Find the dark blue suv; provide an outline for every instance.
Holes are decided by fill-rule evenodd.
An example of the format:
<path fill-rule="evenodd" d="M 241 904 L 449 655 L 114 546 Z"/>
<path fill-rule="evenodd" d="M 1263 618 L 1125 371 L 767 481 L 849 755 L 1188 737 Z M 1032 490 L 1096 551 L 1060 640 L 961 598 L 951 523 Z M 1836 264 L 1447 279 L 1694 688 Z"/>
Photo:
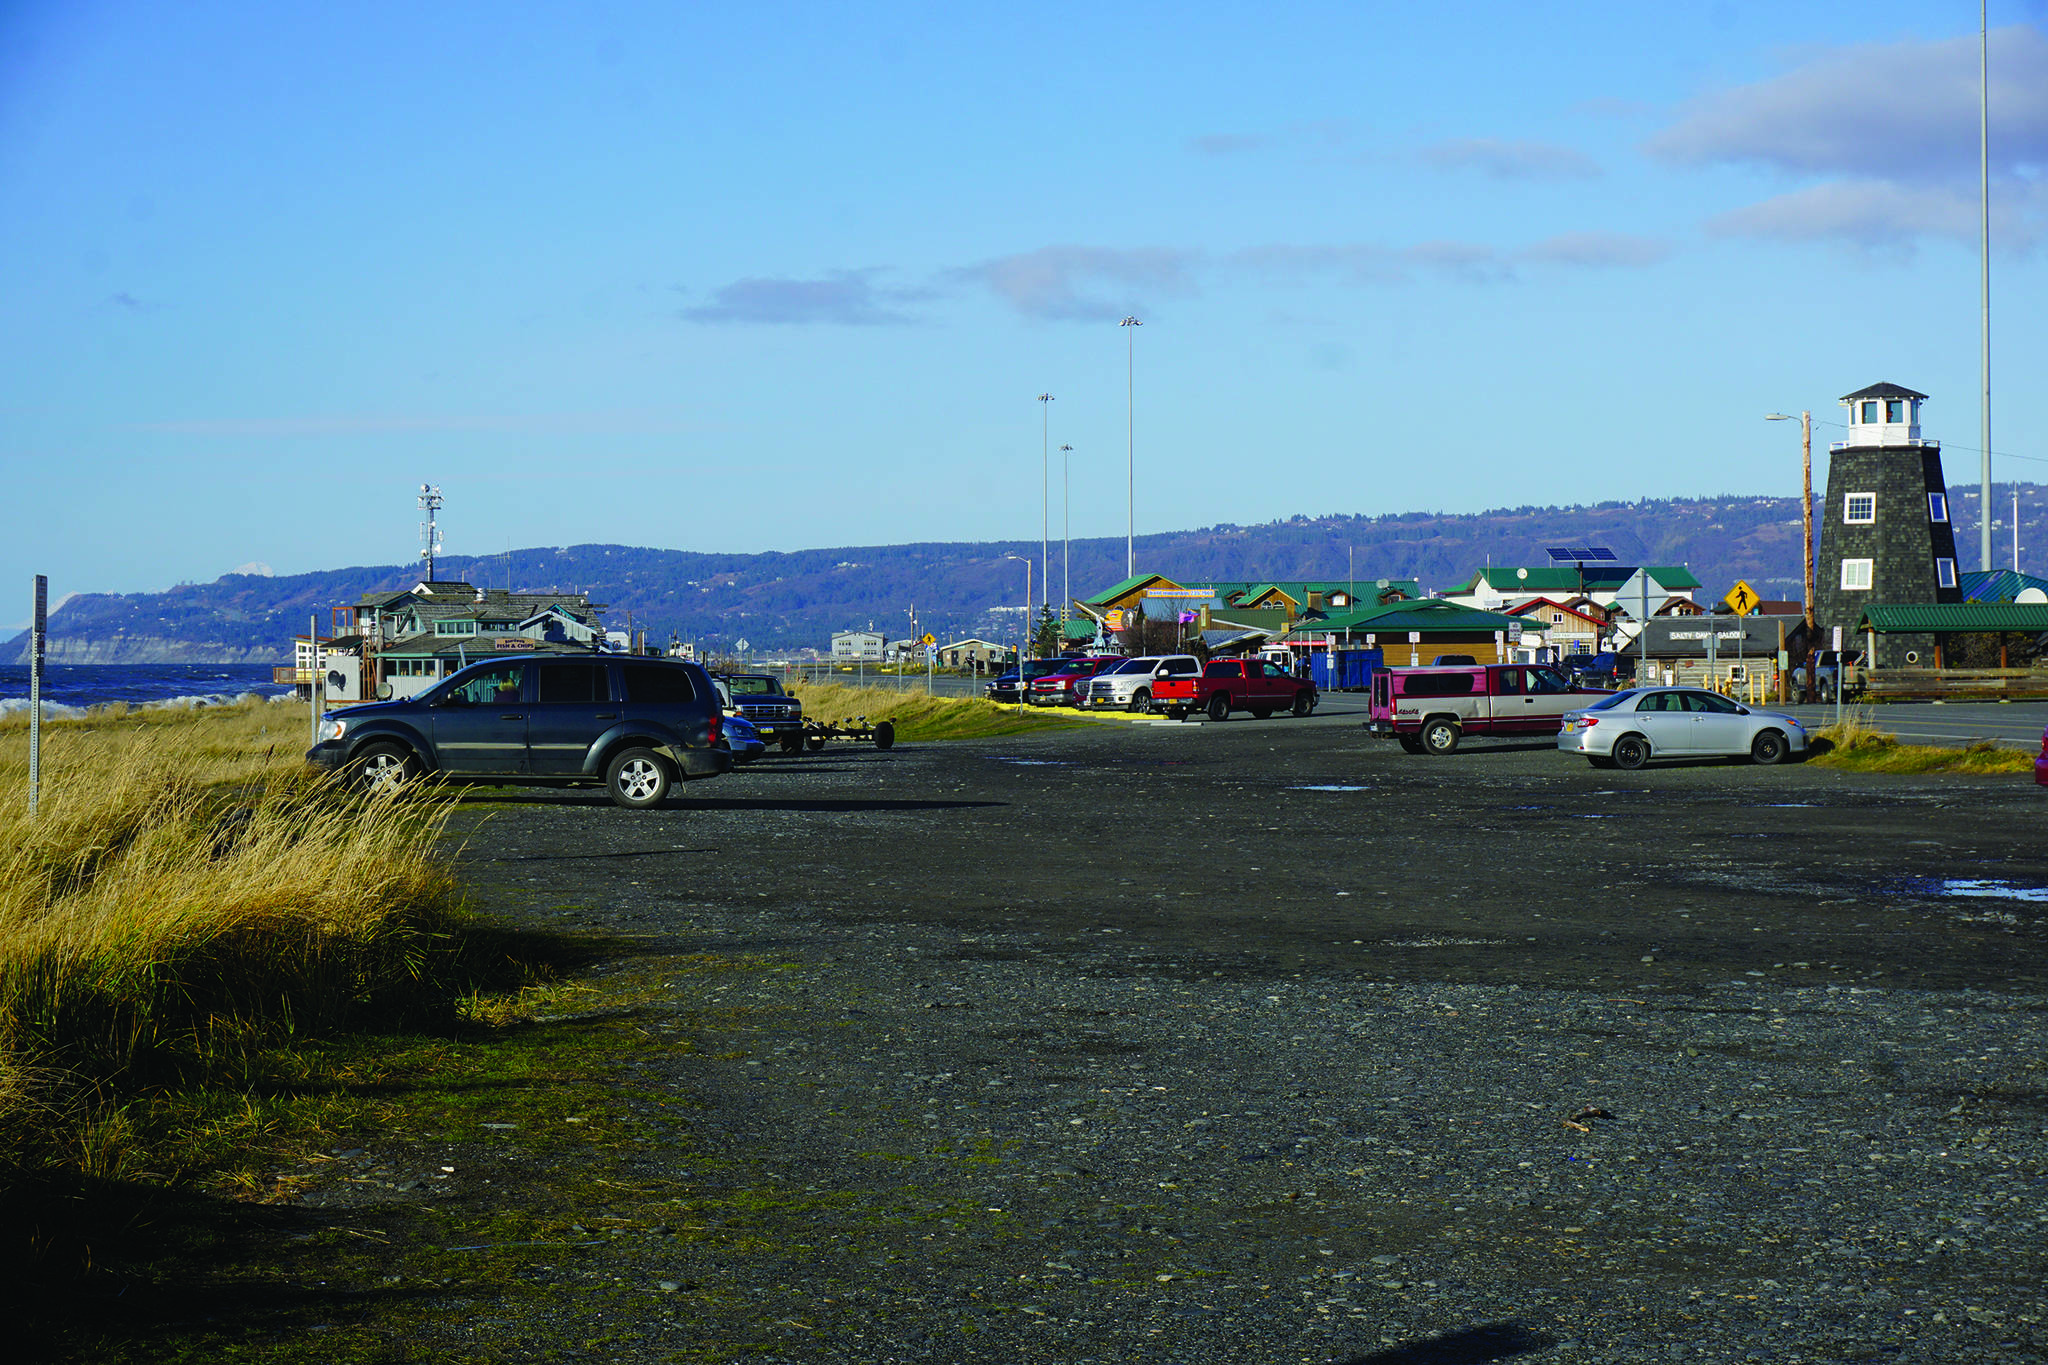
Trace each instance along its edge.
<path fill-rule="evenodd" d="M 644 657 L 539 654 L 479 661 L 413 698 L 353 706 L 324 714 L 308 762 L 372 788 L 395 788 L 430 774 L 489 784 L 604 785 L 616 803 L 627 808 L 651 808 L 665 799 L 676 782 L 717 776 L 732 769 L 733 757 L 721 744 L 718 694 L 707 674 L 695 663 Z"/>

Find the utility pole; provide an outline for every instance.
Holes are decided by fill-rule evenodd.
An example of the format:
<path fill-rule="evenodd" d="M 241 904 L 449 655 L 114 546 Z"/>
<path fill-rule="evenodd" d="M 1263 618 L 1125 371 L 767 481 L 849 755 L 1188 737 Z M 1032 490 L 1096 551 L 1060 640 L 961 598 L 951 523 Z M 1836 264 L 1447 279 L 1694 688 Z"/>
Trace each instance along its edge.
<path fill-rule="evenodd" d="M 1981 568 L 1988 572 L 1993 568 L 1992 515 L 1992 473 L 1989 272 L 1988 149 L 1988 47 L 1987 0 L 1980 0 L 1980 110 L 1981 310 L 1981 479 L 1980 512 Z"/>
<path fill-rule="evenodd" d="M 1119 327 L 1131 329 L 1127 334 L 1127 578 L 1135 578 L 1134 535 L 1135 478 L 1134 473 L 1134 345 L 1135 329 L 1144 323 L 1132 314 L 1120 320 Z"/>
<path fill-rule="evenodd" d="M 1059 451 L 1059 515 L 1061 543 L 1059 547 L 1059 624 L 1067 625 L 1067 604 L 1073 601 L 1073 580 L 1070 573 L 1073 568 L 1073 446 L 1060 446 Z"/>
<path fill-rule="evenodd" d="M 1042 410 L 1042 530 L 1040 573 L 1041 606 L 1046 606 L 1049 589 L 1049 403 L 1055 399 L 1048 391 L 1038 395 Z"/>
<path fill-rule="evenodd" d="M 1815 552 L 1812 507 L 1811 410 L 1802 410 L 1800 417 L 1802 436 L 1802 495 L 1804 620 L 1806 635 L 1805 655 L 1802 661 L 1805 673 L 1803 699 L 1810 700 L 1812 689 L 1812 654 L 1818 646 L 1814 604 L 1815 596 Z M 1789 414 L 1773 413 L 1766 415 L 1766 420 L 1790 420 Z"/>

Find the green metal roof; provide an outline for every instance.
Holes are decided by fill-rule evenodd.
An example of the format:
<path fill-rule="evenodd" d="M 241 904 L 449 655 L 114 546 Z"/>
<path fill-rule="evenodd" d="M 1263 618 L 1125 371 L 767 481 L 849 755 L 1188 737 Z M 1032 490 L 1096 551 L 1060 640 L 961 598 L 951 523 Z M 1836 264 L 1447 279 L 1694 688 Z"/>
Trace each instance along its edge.
<path fill-rule="evenodd" d="M 1080 600 L 1086 606 L 1101 607 L 1139 587 L 1155 581 L 1165 579 L 1163 574 L 1149 573 L 1129 578 L 1113 586 L 1094 595 Z"/>
<path fill-rule="evenodd" d="M 1948 634 L 1953 633 L 2048 632 L 2048 604 L 1972 603 L 1872 604 L 1866 607 L 1857 621 L 1856 631 L 1873 630 L 1878 633 Z"/>
<path fill-rule="evenodd" d="M 1505 631 L 1511 626 L 1526 628 L 1528 622 L 1502 613 L 1485 611 L 1438 599 L 1423 599 L 1415 601 L 1377 604 L 1352 611 L 1330 612 L 1319 618 L 1298 621 L 1294 633 L 1302 635 L 1344 632 L 1454 632 L 1463 633 Z"/>

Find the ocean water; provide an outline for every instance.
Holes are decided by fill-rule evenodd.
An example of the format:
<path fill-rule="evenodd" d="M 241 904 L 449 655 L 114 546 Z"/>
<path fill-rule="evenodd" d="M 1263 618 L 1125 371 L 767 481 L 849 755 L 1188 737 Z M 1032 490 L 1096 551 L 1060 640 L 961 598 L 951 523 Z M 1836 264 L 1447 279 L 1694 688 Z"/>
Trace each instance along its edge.
<path fill-rule="evenodd" d="M 44 667 L 43 696 L 45 717 L 73 716 L 92 706 L 116 702 L 139 706 L 185 706 L 218 705 L 250 697 L 272 698 L 290 695 L 291 689 L 273 684 L 269 665 L 121 665 L 91 666 L 52 664 Z M 0 717 L 23 713 L 29 705 L 29 666 L 0 664 Z"/>

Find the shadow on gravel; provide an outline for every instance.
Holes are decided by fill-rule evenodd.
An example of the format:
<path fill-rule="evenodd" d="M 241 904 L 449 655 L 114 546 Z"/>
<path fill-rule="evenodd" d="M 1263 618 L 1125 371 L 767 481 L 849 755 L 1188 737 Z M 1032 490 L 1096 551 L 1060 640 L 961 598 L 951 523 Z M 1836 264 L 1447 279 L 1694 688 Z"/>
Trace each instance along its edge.
<path fill-rule="evenodd" d="M 778 800 L 762 798 L 740 798 L 736 799 L 671 800 L 666 808 L 709 812 L 738 810 L 782 812 L 845 813 L 899 811 L 935 811 L 1008 807 L 1010 802 L 987 800 L 932 800 L 814 799 Z"/>
<path fill-rule="evenodd" d="M 657 809 L 701 812 L 744 811 L 843 813 L 902 811 L 936 811 L 1009 806 L 1009 802 L 986 800 L 925 800 L 718 798 L 689 799 L 673 797 Z M 615 808 L 608 796 L 577 792 L 549 791 L 466 795 L 458 799 L 462 804 L 487 806 L 525 806 Z"/>
<path fill-rule="evenodd" d="M 1556 1344 L 1555 1338 L 1511 1322 L 1490 1324 L 1399 1346 L 1344 1361 L 1341 1365 L 1480 1365 L 1546 1349 Z"/>

